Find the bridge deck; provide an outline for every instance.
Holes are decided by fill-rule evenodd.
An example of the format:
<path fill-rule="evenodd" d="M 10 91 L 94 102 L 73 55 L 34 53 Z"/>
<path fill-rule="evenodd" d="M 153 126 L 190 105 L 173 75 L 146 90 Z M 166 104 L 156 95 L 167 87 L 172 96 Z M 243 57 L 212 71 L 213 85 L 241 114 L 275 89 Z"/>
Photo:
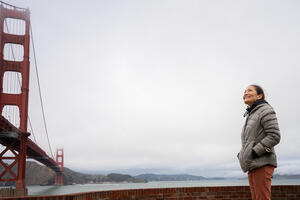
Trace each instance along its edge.
<path fill-rule="evenodd" d="M 19 150 L 20 140 L 20 134 L 28 134 L 29 136 L 29 133 L 23 133 L 1 115 L 0 116 L 0 144 L 4 145 L 5 146 L 10 146 L 13 150 L 17 151 Z M 62 173 L 60 168 L 54 159 L 48 156 L 44 150 L 35 143 L 29 138 L 28 137 L 27 144 L 27 156 L 41 163 L 50 168 L 54 171 L 58 173 Z"/>

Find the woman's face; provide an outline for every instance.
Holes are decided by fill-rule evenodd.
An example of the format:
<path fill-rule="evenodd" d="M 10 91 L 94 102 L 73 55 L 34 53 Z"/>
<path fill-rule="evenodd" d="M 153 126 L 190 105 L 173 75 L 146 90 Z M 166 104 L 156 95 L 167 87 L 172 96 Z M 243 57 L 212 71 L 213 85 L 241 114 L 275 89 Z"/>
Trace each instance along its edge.
<path fill-rule="evenodd" d="M 244 103 L 250 106 L 252 106 L 253 103 L 258 100 L 262 98 L 262 94 L 258 95 L 256 90 L 254 86 L 248 86 L 244 93 L 243 97 Z"/>

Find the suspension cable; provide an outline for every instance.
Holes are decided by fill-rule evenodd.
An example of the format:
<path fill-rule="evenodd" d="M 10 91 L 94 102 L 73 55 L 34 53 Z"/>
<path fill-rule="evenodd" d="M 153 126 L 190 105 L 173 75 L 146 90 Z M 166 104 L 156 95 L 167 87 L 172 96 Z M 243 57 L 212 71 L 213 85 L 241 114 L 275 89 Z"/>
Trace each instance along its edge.
<path fill-rule="evenodd" d="M 45 113 L 43 103 L 42 95 L 41 91 L 40 82 L 38 71 L 36 55 L 35 50 L 33 35 L 33 33 L 31 25 L 30 26 L 31 38 L 33 50 L 34 58 L 36 73 L 37 80 L 38 84 L 39 94 L 40 100 L 42 111 L 43 118 L 45 130 L 47 138 L 48 144 L 52 158 L 54 159 L 53 152 L 52 154 L 52 149 L 50 143 L 48 132 L 47 126 L 46 123 Z"/>
<path fill-rule="evenodd" d="M 37 143 L 34 132 L 33 133 L 33 129 L 32 124 L 30 119 L 29 114 L 27 115 L 31 131 L 32 134 L 35 142 Z M 11 51 L 12 56 L 14 61 L 16 61 L 16 59 L 12 45 L 10 45 Z M 8 24 L 7 26 L 7 22 L 8 21 L 4 20 L 5 26 L 8 33 L 10 32 L 9 29 Z M 21 89 L 21 84 L 22 86 L 20 79 L 18 75 L 17 76 L 18 83 Z M 0 2 L 3 3 L 1 0 Z"/>
<path fill-rule="evenodd" d="M 27 8 L 23 8 L 12 5 L 2 1 L 0 1 L 0 5 L 2 5 L 2 4 L 13 8 L 16 9 L 24 10 Z"/>
<path fill-rule="evenodd" d="M 28 121 L 30 126 L 31 132 L 33 135 L 33 136 L 35 143 L 37 143 L 34 133 L 33 127 L 29 116 L 28 117 Z"/>

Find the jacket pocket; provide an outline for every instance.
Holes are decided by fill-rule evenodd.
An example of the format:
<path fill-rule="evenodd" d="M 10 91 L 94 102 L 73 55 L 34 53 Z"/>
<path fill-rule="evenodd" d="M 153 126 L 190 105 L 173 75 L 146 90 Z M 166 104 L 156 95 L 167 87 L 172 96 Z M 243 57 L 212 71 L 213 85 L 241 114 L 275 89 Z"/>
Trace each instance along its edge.
<path fill-rule="evenodd" d="M 249 144 L 245 146 L 244 157 L 245 162 L 248 164 L 249 164 L 251 163 L 253 159 L 252 155 L 252 151 L 255 144 L 255 142 L 253 141 L 249 142 L 251 143 L 247 143 Z"/>
<path fill-rule="evenodd" d="M 251 166 L 252 160 L 253 162 L 252 154 L 252 150 L 255 143 L 256 142 L 252 141 L 248 143 L 247 143 L 241 151 L 239 155 L 239 160 L 242 170 L 245 172 L 249 170 Z"/>

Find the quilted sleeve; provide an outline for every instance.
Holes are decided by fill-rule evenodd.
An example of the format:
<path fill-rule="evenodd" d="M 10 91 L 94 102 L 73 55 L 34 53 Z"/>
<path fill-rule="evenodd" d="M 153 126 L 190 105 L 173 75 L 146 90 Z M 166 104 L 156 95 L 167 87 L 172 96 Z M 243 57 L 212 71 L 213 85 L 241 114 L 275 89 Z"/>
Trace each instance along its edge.
<path fill-rule="evenodd" d="M 271 149 L 280 142 L 280 132 L 278 123 L 277 119 L 276 114 L 272 107 L 267 107 L 261 114 L 261 122 L 260 122 L 264 130 L 264 132 L 266 136 L 253 147 L 253 150 L 258 154 L 256 155 L 260 156 L 265 153 L 266 153 L 266 148 L 267 148 Z"/>

